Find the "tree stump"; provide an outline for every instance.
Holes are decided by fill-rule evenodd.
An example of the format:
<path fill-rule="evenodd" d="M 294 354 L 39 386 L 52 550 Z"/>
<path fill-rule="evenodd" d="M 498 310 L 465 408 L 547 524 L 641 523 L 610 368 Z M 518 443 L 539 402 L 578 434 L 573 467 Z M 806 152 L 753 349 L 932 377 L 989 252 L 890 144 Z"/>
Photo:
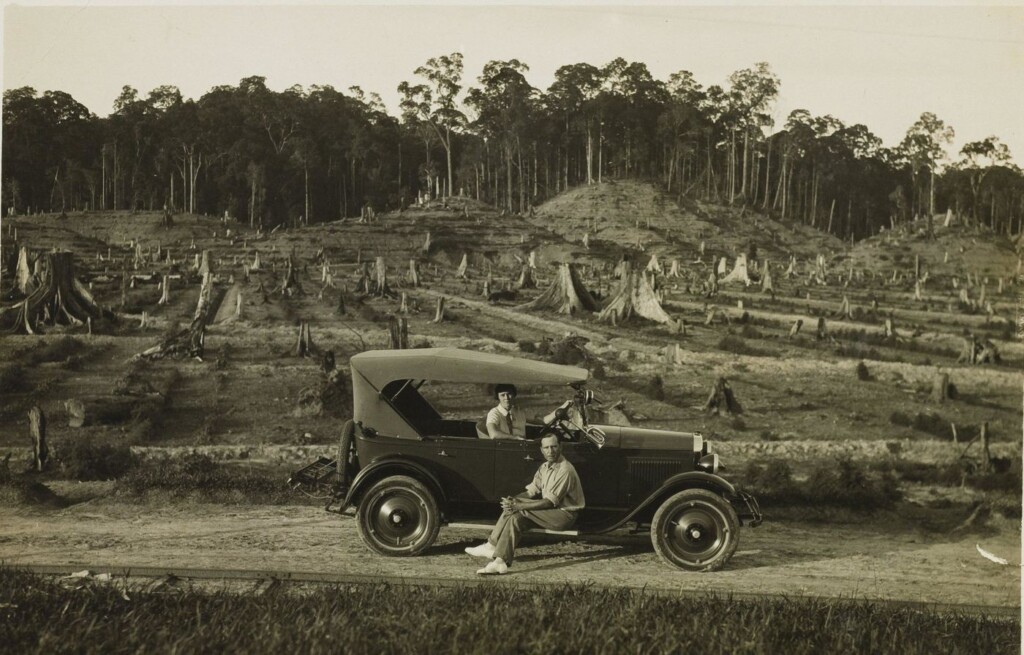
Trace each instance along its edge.
<path fill-rule="evenodd" d="M 408 314 L 409 312 L 407 298 L 407 292 L 401 292 L 401 296 L 399 312 L 402 314 Z"/>
<path fill-rule="evenodd" d="M 295 351 L 295 355 L 299 357 L 309 357 L 314 353 L 315 347 L 312 342 L 309 324 L 307 321 L 301 321 L 299 327 L 298 336 Z"/>
<path fill-rule="evenodd" d="M 286 263 L 287 267 L 285 275 L 279 290 L 282 295 L 291 296 L 304 293 L 302 287 L 297 275 L 293 254 L 289 254 Z"/>
<path fill-rule="evenodd" d="M 445 298 L 442 296 L 437 298 L 435 317 L 432 323 L 439 323 L 445 320 Z"/>
<path fill-rule="evenodd" d="M 518 289 L 536 288 L 537 284 L 533 274 L 533 269 L 527 264 L 522 264 L 521 273 L 516 283 Z"/>
<path fill-rule="evenodd" d="M 939 403 L 944 403 L 947 398 L 949 398 L 949 377 L 948 373 L 938 373 L 933 381 L 932 396 L 932 401 Z"/>
<path fill-rule="evenodd" d="M 518 306 L 518 310 L 549 310 L 560 314 L 579 315 L 585 311 L 590 312 L 598 311 L 600 306 L 583 284 L 574 266 L 566 263 L 560 266 L 558 274 L 547 289 L 532 301 Z"/>
<path fill-rule="evenodd" d="M 703 411 L 713 415 L 732 415 L 742 413 L 742 407 L 735 397 L 725 377 L 719 377 L 716 382 L 706 402 L 703 407 Z"/>
<path fill-rule="evenodd" d="M 384 257 L 379 256 L 375 258 L 374 275 L 374 284 L 372 294 L 382 298 L 394 295 L 390 288 L 387 281 L 386 266 Z"/>
<path fill-rule="evenodd" d="M 408 349 L 408 326 L 407 319 L 403 317 L 390 316 L 388 327 L 389 339 L 389 349 Z"/>
<path fill-rule="evenodd" d="M 990 439 L 988 421 L 982 423 L 980 433 L 980 440 L 982 449 L 983 463 L 983 471 L 987 473 L 991 473 L 993 468 L 992 461 L 992 457 L 990 451 Z"/>
<path fill-rule="evenodd" d="M 410 286 L 414 288 L 419 287 L 420 283 L 417 260 L 413 259 L 409 259 L 409 271 L 407 276 L 407 280 Z"/>
<path fill-rule="evenodd" d="M 28 413 L 30 434 L 33 442 L 33 468 L 38 472 L 43 471 L 48 460 L 49 453 L 46 438 L 46 421 L 45 416 L 41 408 L 36 405 L 31 408 Z"/>
<path fill-rule="evenodd" d="M 170 301 L 170 278 L 167 274 L 162 277 L 161 288 L 161 296 L 158 302 L 158 305 L 167 305 Z"/>
<path fill-rule="evenodd" d="M 898 339 L 898 335 L 895 328 L 894 323 L 894 319 L 890 317 L 885 320 L 884 327 L 884 335 L 886 339 Z"/>
<path fill-rule="evenodd" d="M 74 276 L 74 254 L 66 251 L 49 253 L 37 260 L 38 274 L 33 276 L 37 282 L 25 299 L 10 307 L 0 310 L 0 329 L 18 333 L 37 334 L 47 325 L 83 325 L 90 319 L 106 318 L 115 321 L 114 314 L 96 303 L 90 291 Z"/>
<path fill-rule="evenodd" d="M 828 336 L 826 321 L 824 317 L 819 317 L 817 321 L 817 325 L 816 336 L 817 340 L 825 340 Z"/>
<path fill-rule="evenodd" d="M 456 272 L 456 278 L 464 279 L 468 279 L 468 256 L 464 253 L 459 266 Z"/>

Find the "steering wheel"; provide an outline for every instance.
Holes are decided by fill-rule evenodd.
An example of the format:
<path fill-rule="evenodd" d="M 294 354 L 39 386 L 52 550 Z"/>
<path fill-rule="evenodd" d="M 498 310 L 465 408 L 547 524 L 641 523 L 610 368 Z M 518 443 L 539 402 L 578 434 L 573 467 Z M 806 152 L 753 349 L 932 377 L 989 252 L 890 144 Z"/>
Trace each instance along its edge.
<path fill-rule="evenodd" d="M 569 418 L 568 410 L 559 406 L 554 411 L 554 418 L 543 426 L 541 430 L 541 434 L 553 433 L 557 435 L 560 440 L 568 441 L 572 441 L 572 434 L 563 423 Z"/>
<path fill-rule="evenodd" d="M 562 440 L 573 441 L 574 434 L 563 423 L 569 419 L 569 411 L 565 408 L 560 407 L 556 408 L 554 418 L 543 427 L 541 433 L 553 432 Z M 604 446 L 606 436 L 602 430 L 593 426 L 583 426 L 579 431 L 583 438 L 590 442 L 599 449 Z"/>

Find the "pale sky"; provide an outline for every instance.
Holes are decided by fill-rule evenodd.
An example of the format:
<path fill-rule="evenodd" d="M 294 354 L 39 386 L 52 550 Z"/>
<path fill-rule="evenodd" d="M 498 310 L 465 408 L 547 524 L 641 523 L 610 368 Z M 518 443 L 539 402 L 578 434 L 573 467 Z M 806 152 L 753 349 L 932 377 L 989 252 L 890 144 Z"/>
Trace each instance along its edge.
<path fill-rule="evenodd" d="M 536 6 L 508 5 L 476 6 L 243 3 L 217 7 L 183 4 L 99 6 L 80 2 L 74 6 L 5 6 L 3 35 L 3 89 L 33 86 L 37 91 L 64 90 L 99 116 L 107 116 L 123 84 L 135 87 L 143 97 L 158 85 L 171 84 L 195 100 L 215 85 L 236 85 L 244 76 L 266 76 L 268 87 L 280 91 L 292 85 L 331 85 L 342 91 L 355 84 L 381 95 L 392 114 L 397 114 L 397 85 L 430 57 L 459 51 L 465 56 L 464 88 L 473 85 L 487 60 L 517 58 L 530 66 L 528 81 L 546 90 L 558 66 L 583 62 L 601 66 L 616 57 L 645 63 L 656 78 L 666 80 L 673 71 L 690 70 L 701 85 L 726 84 L 729 73 L 766 60 L 783 83 L 774 114 L 779 126 L 796 107 L 835 116 L 848 124 L 863 123 L 892 147 L 923 111 L 931 111 L 957 131 L 950 154 L 955 160 L 961 144 L 995 134 L 1009 146 L 1016 162 L 1024 162 L 1024 5 L 991 7 L 915 6 L 888 7 L 746 6 Z"/>

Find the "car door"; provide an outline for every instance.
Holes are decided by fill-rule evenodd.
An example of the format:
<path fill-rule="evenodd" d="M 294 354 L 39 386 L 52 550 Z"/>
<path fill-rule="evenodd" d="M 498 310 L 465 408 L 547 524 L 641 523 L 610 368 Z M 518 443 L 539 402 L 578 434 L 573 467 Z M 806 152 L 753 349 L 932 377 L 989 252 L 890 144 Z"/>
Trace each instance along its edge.
<path fill-rule="evenodd" d="M 544 458 L 540 450 L 540 439 L 534 440 L 495 440 L 491 442 L 495 444 L 494 457 L 494 495 L 491 501 L 496 501 L 504 496 L 517 495 L 523 492 L 525 488 L 532 480 Z"/>
<path fill-rule="evenodd" d="M 494 490 L 495 441 L 461 437 L 431 436 L 424 439 L 430 444 L 427 452 L 434 465 L 449 501 L 461 505 L 472 506 L 493 504 Z"/>

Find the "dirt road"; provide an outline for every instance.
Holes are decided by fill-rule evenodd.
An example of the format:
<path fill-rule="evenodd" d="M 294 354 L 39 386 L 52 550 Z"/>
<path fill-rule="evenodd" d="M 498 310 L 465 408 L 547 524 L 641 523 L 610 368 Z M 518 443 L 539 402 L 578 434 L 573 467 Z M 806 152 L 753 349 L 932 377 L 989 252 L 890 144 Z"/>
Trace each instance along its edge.
<path fill-rule="evenodd" d="M 1021 581 L 1019 525 L 1005 521 L 1000 529 L 956 539 L 924 533 L 891 520 L 877 523 L 834 525 L 769 521 L 757 529 L 742 529 L 739 551 L 726 570 L 706 575 L 675 571 L 658 560 L 646 534 L 579 542 L 534 537 L 523 547 L 508 580 L 529 583 L 564 582 L 672 590 L 802 595 L 1010 607 L 1019 606 Z M 105 502 L 92 502 L 41 514 L 0 507 L 0 558 L 6 565 L 33 564 L 130 567 L 135 566 L 253 569 L 412 578 L 427 577 L 455 581 L 473 579 L 480 562 L 465 555 L 462 548 L 482 540 L 484 533 L 465 529 L 444 529 L 427 556 L 409 559 L 384 558 L 370 553 L 360 541 L 353 518 L 331 515 L 316 507 L 227 506 L 203 504 L 171 505 L 117 505 Z M 1009 566 L 998 565 L 978 555 L 976 544 L 1009 560 Z"/>

